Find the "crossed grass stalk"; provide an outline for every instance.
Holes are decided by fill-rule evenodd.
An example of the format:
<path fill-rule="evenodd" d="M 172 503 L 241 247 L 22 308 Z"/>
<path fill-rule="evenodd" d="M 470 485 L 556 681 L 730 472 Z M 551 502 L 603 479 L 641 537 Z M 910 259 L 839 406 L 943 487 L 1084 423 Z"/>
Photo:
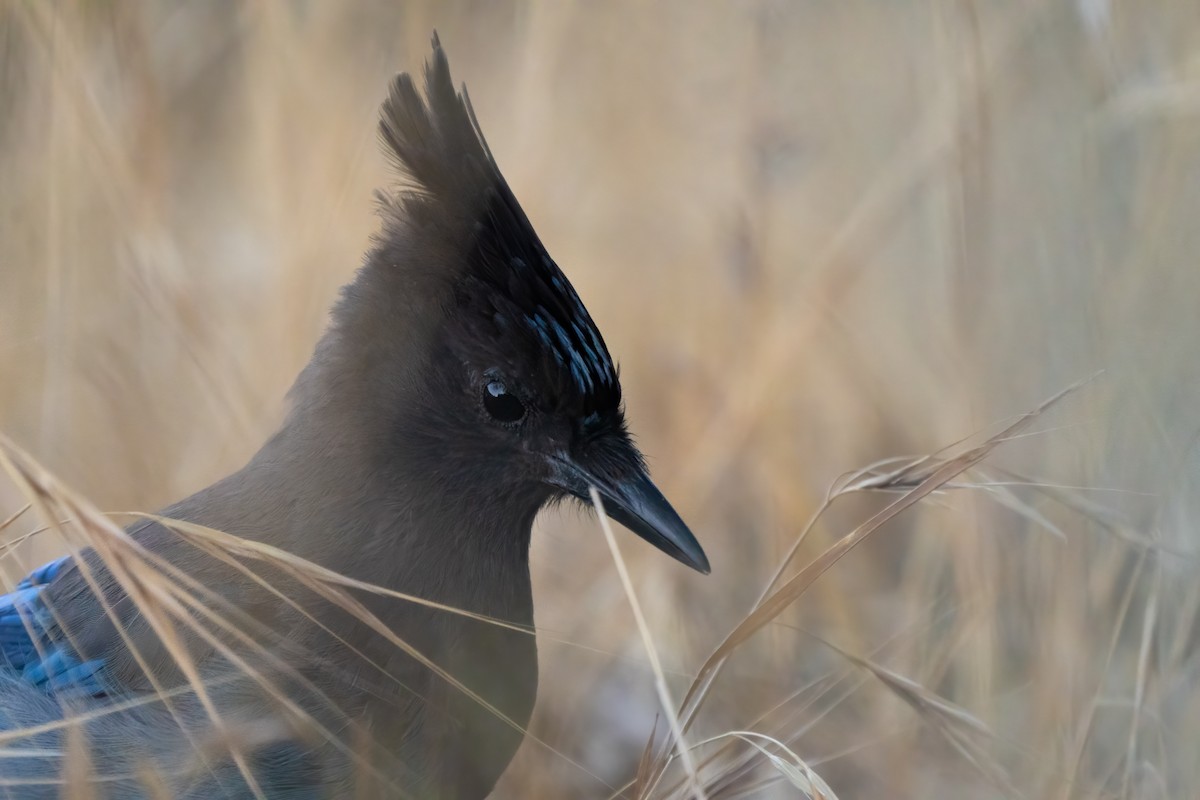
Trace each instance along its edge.
<path fill-rule="evenodd" d="M 351 646 L 259 571 L 270 568 L 355 618 L 511 726 L 598 781 L 605 782 L 551 744 L 532 735 L 392 631 L 354 596 L 356 591 L 385 596 L 533 635 L 536 630 L 349 578 L 280 549 L 200 525 L 144 513 L 105 514 L 68 487 L 7 438 L 0 435 L 0 464 L 28 503 L 0 523 L 0 535 L 31 510 L 43 524 L 1 546 L 0 557 L 16 558 L 15 545 L 40 533 L 58 531 L 74 556 L 91 547 L 144 617 L 187 681 L 182 687 L 162 687 L 105 597 L 87 560 L 76 558 L 77 566 L 156 692 L 152 695 L 64 715 L 63 720 L 0 732 L 0 755 L 63 757 L 63 770 L 58 778 L 2 780 L 0 787 L 46 783 L 62 785 L 65 797 L 89 798 L 97 784 L 136 778 L 151 797 L 169 797 L 165 776 L 157 765 L 144 764 L 135 775 L 95 774 L 84 727 L 88 720 L 143 704 L 161 703 L 169 709 L 180 695 L 194 693 L 211 721 L 213 734 L 201 741 L 190 734 L 194 760 L 175 768 L 182 776 L 208 771 L 214 759 L 229 754 L 255 797 L 265 797 L 248 766 L 247 753 L 267 742 L 289 736 L 332 745 L 361 769 L 360 786 L 397 792 L 372 765 L 369 740 L 348 719 L 349 741 L 295 703 L 272 676 L 253 664 L 249 654 L 310 691 L 319 691 L 297 670 L 262 642 L 279 636 L 179 568 L 148 551 L 113 518 L 131 518 L 159 524 L 249 578 L 347 646 Z M 698 669 L 679 705 L 675 705 L 633 586 L 598 497 L 592 498 L 649 656 L 662 709 L 668 723 L 665 736 L 652 729 L 634 775 L 622 786 L 611 787 L 610 799 L 667 800 L 753 792 L 784 780 L 814 800 L 837 800 L 827 782 L 788 744 L 797 738 L 793 722 L 768 724 L 771 718 L 814 686 L 799 690 L 746 726 L 697 741 L 687 740 L 729 658 L 753 636 L 774 621 L 840 559 L 903 512 L 937 492 L 958 488 L 985 488 L 1001 502 L 1040 521 L 1035 511 L 1007 489 L 1008 482 L 956 483 L 963 474 L 979 466 L 999 445 L 1017 436 L 1058 401 L 1087 382 L 1081 380 L 974 444 L 967 439 L 924 457 L 884 460 L 839 478 L 798 535 L 755 604 Z M 914 681 L 818 637 L 812 637 L 901 699 L 987 781 L 1009 795 L 1015 791 L 1003 767 L 977 742 L 994 735 L 978 718 Z M 281 713 L 285 723 L 256 729 L 231 725 L 213 702 L 208 690 L 228 677 L 204 680 L 185 643 L 185 634 L 196 637 L 260 687 Z M 837 540 L 788 578 L 787 570 L 817 522 L 839 498 L 862 492 L 893 493 L 895 500 Z M 23 739 L 56 730 L 64 731 L 64 753 L 21 747 Z M 367 666 L 390 678 L 384 666 L 355 651 Z M 763 763 L 774 769 L 770 777 L 759 777 Z M 824 691 L 836 682 L 817 681 Z"/>

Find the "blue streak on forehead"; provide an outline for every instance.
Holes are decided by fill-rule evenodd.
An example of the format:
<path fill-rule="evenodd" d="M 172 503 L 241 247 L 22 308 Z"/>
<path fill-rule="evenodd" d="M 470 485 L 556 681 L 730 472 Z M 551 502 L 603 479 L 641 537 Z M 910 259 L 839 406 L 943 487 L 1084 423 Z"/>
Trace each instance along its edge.
<path fill-rule="evenodd" d="M 530 258 L 513 255 L 506 259 L 518 284 L 505 287 L 523 310 L 514 320 L 527 328 L 558 365 L 568 372 L 572 383 L 583 395 L 594 395 L 617 388 L 615 369 L 601 338 L 577 293 L 548 254 L 543 250 Z"/>
<path fill-rule="evenodd" d="M 591 392 L 593 388 L 593 382 L 582 360 L 578 358 L 578 354 L 573 353 L 572 361 L 570 369 L 573 377 L 578 387 L 585 392 Z"/>
<path fill-rule="evenodd" d="M 570 359 L 570 369 L 577 385 L 583 392 L 591 392 L 594 386 L 587 363 L 572 342 L 566 330 L 558 321 L 551 318 L 549 323 L 558 340 L 565 354 Z M 545 313 L 545 309 L 539 305 L 539 311 Z"/>
<path fill-rule="evenodd" d="M 601 368 L 601 373 L 606 384 L 613 384 L 615 380 L 614 368 L 605 348 L 599 339 L 595 329 L 589 326 L 585 326 L 590 338 L 596 354 L 596 358 Z"/>
<path fill-rule="evenodd" d="M 596 391 L 601 384 L 611 386 L 616 382 L 611 369 L 611 362 L 595 333 L 587 323 L 575 320 L 571 321 L 569 329 L 559 322 L 544 305 L 539 304 L 534 312 L 523 316 L 523 322 L 534 334 L 538 340 L 552 355 L 557 363 L 569 369 L 573 381 L 579 390 L 586 394 Z"/>
<path fill-rule="evenodd" d="M 610 386 L 613 381 L 613 367 L 605 349 L 600 341 L 594 326 L 585 324 L 581 327 L 578 323 L 573 323 L 573 327 L 580 343 L 587 351 L 597 369 L 595 370 L 600 380 Z M 565 281 L 548 255 L 543 255 L 543 263 L 551 273 L 551 284 L 559 293 L 570 300 L 575 316 L 580 320 L 587 320 L 589 316 L 573 286 Z"/>
<path fill-rule="evenodd" d="M 561 365 L 565 365 L 564 358 L 559 349 L 555 347 L 550 338 L 546 322 L 539 313 L 538 315 L 526 315 L 524 319 L 526 323 L 534 332 L 537 337 L 544 347 L 552 353 L 556 361 Z"/>
<path fill-rule="evenodd" d="M 600 356 L 588 342 L 584 335 L 578 322 L 572 322 L 572 329 L 590 361 L 590 363 L 596 367 L 596 371 L 600 380 L 607 383 L 607 376 L 602 367 L 603 363 Z"/>

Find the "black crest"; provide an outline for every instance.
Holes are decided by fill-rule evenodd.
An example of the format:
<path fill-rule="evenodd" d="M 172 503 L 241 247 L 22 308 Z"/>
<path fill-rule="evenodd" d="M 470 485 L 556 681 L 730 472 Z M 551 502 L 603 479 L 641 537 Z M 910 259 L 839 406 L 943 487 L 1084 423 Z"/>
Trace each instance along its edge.
<path fill-rule="evenodd" d="M 380 134 L 407 182 L 395 196 L 383 198 L 389 224 L 401 235 L 438 236 L 444 247 L 457 251 L 449 277 L 458 306 L 470 316 L 466 323 L 481 341 L 522 342 L 544 356 L 546 375 L 558 384 L 559 391 L 581 402 L 586 413 L 616 410 L 621 402 L 617 369 L 596 326 L 569 281 L 548 254 L 500 172 L 480 130 L 465 90 L 455 91 L 444 49 L 434 34 L 432 60 L 426 64 L 424 99 L 407 73 L 397 76 L 382 110 Z"/>

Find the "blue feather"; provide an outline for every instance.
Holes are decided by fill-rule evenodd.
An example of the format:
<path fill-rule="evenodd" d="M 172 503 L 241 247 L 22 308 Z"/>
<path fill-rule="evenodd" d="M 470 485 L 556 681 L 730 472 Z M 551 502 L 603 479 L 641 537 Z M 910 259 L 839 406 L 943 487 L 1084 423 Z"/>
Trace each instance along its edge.
<path fill-rule="evenodd" d="M 21 581 L 13 592 L 0 597 L 0 662 L 19 674 L 23 681 L 54 694 L 66 692 L 96 696 L 105 694 L 101 673 L 104 663 L 101 659 L 82 660 L 58 630 L 53 613 L 44 601 L 43 592 L 70 560 L 70 556 L 57 559 L 38 568 Z"/>

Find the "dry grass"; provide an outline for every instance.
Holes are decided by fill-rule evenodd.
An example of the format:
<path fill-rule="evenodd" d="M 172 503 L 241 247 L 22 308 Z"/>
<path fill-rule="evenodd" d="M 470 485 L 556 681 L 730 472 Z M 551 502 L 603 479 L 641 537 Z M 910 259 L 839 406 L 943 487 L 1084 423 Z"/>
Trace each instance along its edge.
<path fill-rule="evenodd" d="M 707 798 L 794 796 L 796 785 L 839 797 L 1177 798 L 1200 795 L 1200 582 L 1195 581 L 1200 520 L 1199 320 L 1200 12 L 1192 2 L 926 2 L 578 4 L 64 3 L 9 0 L 0 4 L 0 425 L 57 478 L 7 447 L 13 480 L 0 483 L 3 572 L 11 580 L 64 548 L 99 542 L 161 608 L 163 637 L 205 608 L 237 615 L 183 580 L 139 583 L 141 560 L 100 509 L 155 509 L 238 467 L 279 420 L 284 392 L 318 336 L 337 287 L 352 275 L 374 225 L 370 194 L 388 175 L 375 143 L 374 114 L 393 71 L 417 67 L 436 26 L 509 181 L 620 357 L 632 421 L 660 482 L 707 547 L 715 574 L 696 577 L 618 531 L 629 579 L 662 666 L 657 679 L 596 522 L 561 512 L 543 518 L 533 551 L 542 677 L 532 731 L 496 796 L 684 798 L 690 781 L 667 737 L 659 691 L 683 702 L 678 719 Z M 365 588 L 209 531 L 180 531 L 251 568 L 265 558 L 344 603 Z M 1098 369 L 1103 374 L 1016 433 L 1004 423 Z M 72 759 L 71 789 L 86 797 L 87 759 Z"/>

